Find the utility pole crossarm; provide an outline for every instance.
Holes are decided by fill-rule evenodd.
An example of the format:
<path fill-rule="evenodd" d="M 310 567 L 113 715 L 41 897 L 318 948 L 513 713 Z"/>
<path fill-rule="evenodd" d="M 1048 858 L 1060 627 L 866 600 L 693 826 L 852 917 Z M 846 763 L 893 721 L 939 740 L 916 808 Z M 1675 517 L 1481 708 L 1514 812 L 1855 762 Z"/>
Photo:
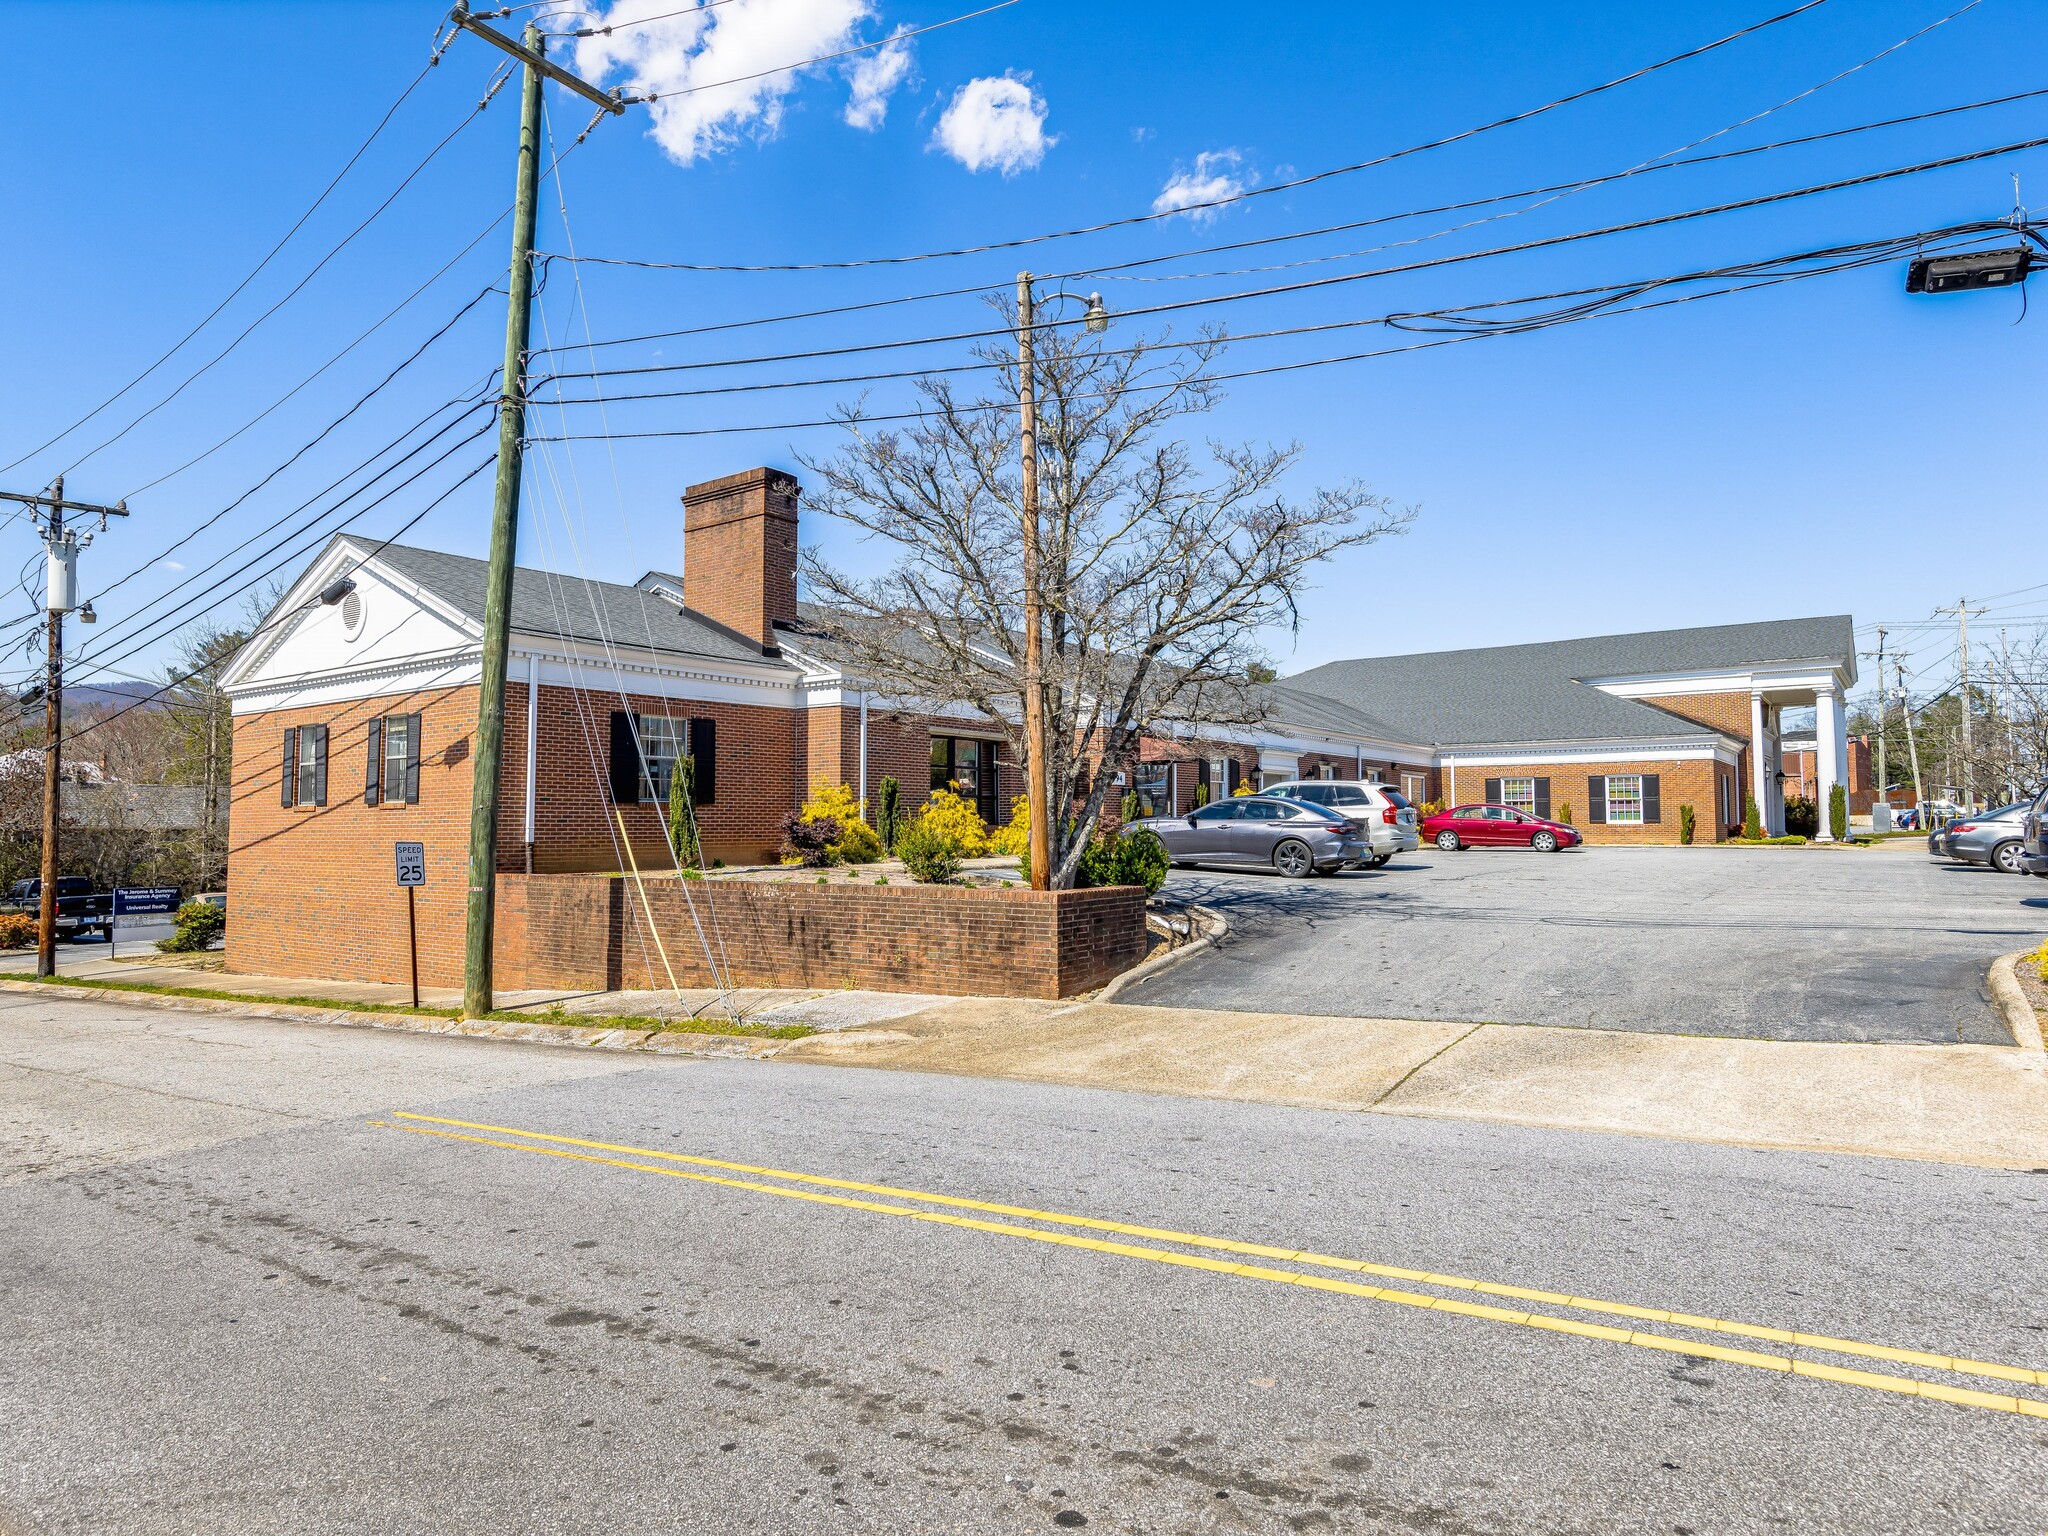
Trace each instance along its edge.
<path fill-rule="evenodd" d="M 478 37 L 523 63 L 539 74 L 591 102 L 605 112 L 620 116 L 630 102 L 620 93 L 602 91 L 548 60 L 543 53 L 503 34 L 477 20 L 469 11 L 467 0 L 459 0 L 448 17 L 454 25 Z"/>

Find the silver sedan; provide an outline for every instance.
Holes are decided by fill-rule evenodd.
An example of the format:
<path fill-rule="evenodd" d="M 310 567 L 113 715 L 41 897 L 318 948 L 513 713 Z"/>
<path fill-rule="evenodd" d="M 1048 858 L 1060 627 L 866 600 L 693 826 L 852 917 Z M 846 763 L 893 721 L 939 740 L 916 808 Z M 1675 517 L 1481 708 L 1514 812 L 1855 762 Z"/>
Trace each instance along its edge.
<path fill-rule="evenodd" d="M 1930 837 L 1930 850 L 1958 861 L 1986 864 L 2003 873 L 2023 873 L 2022 858 L 2023 820 L 2029 808 L 2028 802 L 2020 802 L 1960 818 Z"/>
<path fill-rule="evenodd" d="M 1371 858 L 1371 848 L 1360 825 L 1330 810 L 1287 798 L 1263 796 L 1233 798 L 1202 807 L 1185 817 L 1159 817 L 1132 824 L 1148 828 L 1160 837 L 1173 864 L 1268 868 L 1297 879 L 1357 864 Z"/>

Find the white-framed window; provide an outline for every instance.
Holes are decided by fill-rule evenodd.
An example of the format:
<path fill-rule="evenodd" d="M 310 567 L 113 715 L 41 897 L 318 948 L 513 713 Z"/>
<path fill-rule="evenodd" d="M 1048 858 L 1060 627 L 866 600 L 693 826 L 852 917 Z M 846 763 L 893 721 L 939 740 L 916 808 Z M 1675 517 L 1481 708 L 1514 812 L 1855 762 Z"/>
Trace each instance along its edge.
<path fill-rule="evenodd" d="M 1335 781 L 1337 774 L 1336 765 L 1326 762 L 1319 765 L 1317 772 L 1318 779 L 1325 781 Z"/>
<path fill-rule="evenodd" d="M 1733 824 L 1732 801 L 1732 779 L 1728 774 L 1719 774 L 1721 817 L 1724 826 Z"/>
<path fill-rule="evenodd" d="M 1426 775 L 1417 773 L 1403 773 L 1401 777 L 1403 796 L 1412 802 L 1420 804 L 1426 800 Z"/>
<path fill-rule="evenodd" d="M 1504 777 L 1501 781 L 1502 803 L 1532 815 L 1536 814 L 1536 782 L 1534 776 L 1526 777 Z"/>
<path fill-rule="evenodd" d="M 1641 774 L 1607 775 L 1606 782 L 1606 820 L 1610 825 L 1641 825 L 1644 820 L 1643 780 Z"/>
<path fill-rule="evenodd" d="M 665 804 L 669 795 L 672 775 L 677 761 L 686 754 L 686 723 L 683 719 L 652 715 L 640 715 L 637 720 L 642 761 L 640 792 L 642 803 Z"/>

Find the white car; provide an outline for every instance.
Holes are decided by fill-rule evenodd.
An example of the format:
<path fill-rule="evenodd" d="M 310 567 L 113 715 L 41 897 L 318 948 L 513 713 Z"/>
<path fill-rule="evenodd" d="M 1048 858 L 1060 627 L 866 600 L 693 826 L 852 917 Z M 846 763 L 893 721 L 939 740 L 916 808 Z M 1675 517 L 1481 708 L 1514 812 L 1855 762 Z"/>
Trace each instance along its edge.
<path fill-rule="evenodd" d="M 1329 808 L 1363 825 L 1372 853 L 1366 864 L 1373 868 L 1386 864 L 1395 854 L 1416 850 L 1421 837 L 1413 804 L 1389 785 L 1367 781 L 1307 780 L 1267 786 L 1260 794 L 1285 797 Z"/>

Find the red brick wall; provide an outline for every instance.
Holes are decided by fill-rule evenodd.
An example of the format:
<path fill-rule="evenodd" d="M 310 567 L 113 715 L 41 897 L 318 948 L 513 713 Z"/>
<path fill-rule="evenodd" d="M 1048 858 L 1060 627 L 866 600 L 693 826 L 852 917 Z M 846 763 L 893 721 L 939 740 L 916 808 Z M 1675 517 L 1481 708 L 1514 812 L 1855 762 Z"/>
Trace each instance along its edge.
<path fill-rule="evenodd" d="M 1868 737 L 1848 737 L 1847 787 L 1851 816 L 1869 815 L 1877 799 Z M 1818 773 L 1813 750 L 1787 750 L 1782 753 L 1785 775 L 1784 792 L 1788 799 L 1795 797 L 1813 800 L 1817 797 Z"/>
<path fill-rule="evenodd" d="M 729 984 L 754 987 L 817 987 L 1057 998 L 1100 987 L 1144 956 L 1144 892 L 1138 888 L 1053 892 L 898 885 L 646 881 L 643 893 L 630 882 L 601 876 L 539 876 L 501 881 L 501 986 L 665 988 L 673 978 L 687 988 L 713 983 L 698 922 L 722 950 Z M 460 953 L 432 957 L 436 973 L 455 974 Z"/>
<path fill-rule="evenodd" d="M 239 716 L 235 721 L 227 891 L 231 909 L 225 965 L 244 972 L 400 981 L 406 977 L 406 894 L 395 883 L 392 843 L 402 839 L 426 843 L 428 885 L 415 893 L 422 951 L 460 953 L 463 940 L 476 704 L 475 687 L 392 695 L 370 701 Z M 418 803 L 369 806 L 364 803 L 369 720 L 415 710 L 423 719 Z M 327 803 L 320 808 L 280 805 L 283 731 L 307 723 L 329 727 Z"/>
<path fill-rule="evenodd" d="M 1469 804 L 1483 801 L 1486 779 L 1507 776 L 1548 776 L 1552 816 L 1561 819 L 1564 806 L 1571 806 L 1572 822 L 1591 844 L 1676 844 L 1679 840 L 1679 806 L 1692 804 L 1696 817 L 1695 842 L 1721 841 L 1727 830 L 1719 824 L 1718 778 L 1733 775 L 1729 766 L 1708 760 L 1591 762 L 1547 767 L 1469 765 L 1462 761 L 1456 767 L 1456 803 Z M 1660 778 L 1660 822 L 1622 826 L 1590 823 L 1589 779 L 1598 775 L 1656 773 Z"/>

